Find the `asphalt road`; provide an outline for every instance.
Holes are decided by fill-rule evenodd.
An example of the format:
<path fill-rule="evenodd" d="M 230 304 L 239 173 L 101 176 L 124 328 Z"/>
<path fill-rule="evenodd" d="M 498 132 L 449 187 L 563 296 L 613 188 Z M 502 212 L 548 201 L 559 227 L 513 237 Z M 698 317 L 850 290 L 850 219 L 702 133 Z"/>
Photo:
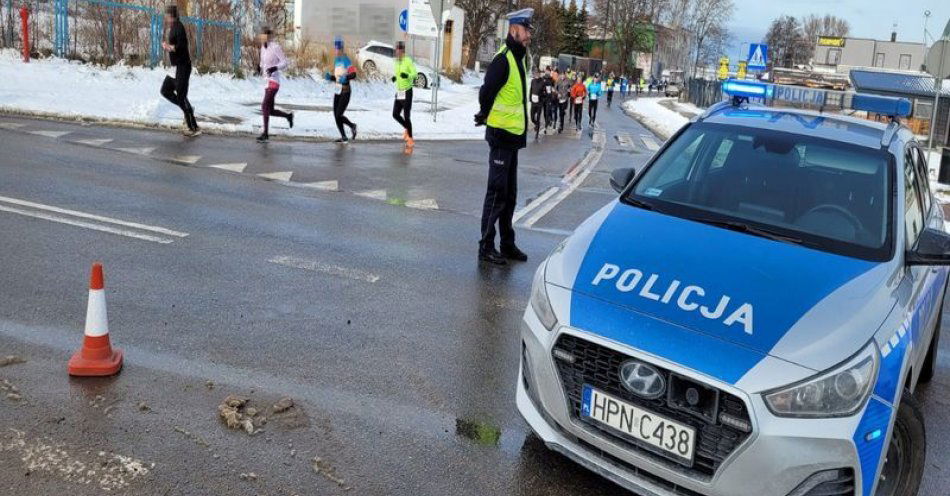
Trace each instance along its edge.
<path fill-rule="evenodd" d="M 545 136 L 522 153 L 518 241 L 530 262 L 502 269 L 479 266 L 475 260 L 479 213 L 486 175 L 487 146 L 482 142 L 420 142 L 411 157 L 394 143 L 330 144 L 275 142 L 262 146 L 244 139 L 205 136 L 191 140 L 166 133 L 0 117 L 0 358 L 15 354 L 26 362 L 0 367 L 0 486 L 9 494 L 128 494 L 395 495 L 616 495 L 620 489 L 546 449 L 528 433 L 514 406 L 520 321 L 536 264 L 580 221 L 612 198 L 606 176 L 614 167 L 642 165 L 659 141 L 616 109 L 601 109 L 600 126 L 593 134 Z M 65 363 L 81 341 L 90 262 L 104 262 L 112 341 L 127 354 L 122 374 L 109 379 L 69 379 Z M 929 457 L 923 496 L 944 495 L 949 486 L 950 341 L 944 340 L 936 381 L 922 392 L 928 424 Z M 243 395 L 257 411 L 254 434 L 228 429 L 219 418 L 219 406 L 228 394 Z M 294 399 L 294 407 L 278 413 L 273 405 L 285 396 Z"/>

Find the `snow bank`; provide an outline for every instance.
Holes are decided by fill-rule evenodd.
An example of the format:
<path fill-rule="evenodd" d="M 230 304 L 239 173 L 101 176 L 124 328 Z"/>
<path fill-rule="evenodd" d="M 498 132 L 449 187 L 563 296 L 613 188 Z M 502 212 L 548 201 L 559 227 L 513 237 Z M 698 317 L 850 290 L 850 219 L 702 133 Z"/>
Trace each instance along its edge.
<path fill-rule="evenodd" d="M 0 109 L 29 113 L 51 114 L 71 118 L 81 117 L 146 125 L 181 126 L 183 121 L 181 111 L 161 97 L 159 91 L 167 70 L 118 65 L 106 68 L 53 58 L 36 60 L 24 65 L 15 50 L 0 50 Z M 188 96 L 203 128 L 227 132 L 261 133 L 260 104 L 265 84 L 263 78 L 236 79 L 227 74 L 192 74 Z M 439 107 L 438 122 L 431 120 L 431 90 L 415 89 L 413 112 L 414 133 L 417 139 L 482 139 L 484 130 L 473 125 L 472 117 L 477 111 L 477 87 L 452 83 L 443 77 L 443 86 L 438 93 Z M 308 77 L 285 78 L 277 97 L 277 107 L 295 111 L 295 127 L 291 131 L 282 118 L 271 119 L 271 134 L 333 139 L 339 137 L 332 115 L 333 86 L 315 74 Z M 347 116 L 359 126 L 359 137 L 370 139 L 401 139 L 402 129 L 391 117 L 395 90 L 391 83 L 380 81 L 355 81 Z"/>
<path fill-rule="evenodd" d="M 642 97 L 635 99 L 627 100 L 623 105 L 624 110 L 638 120 L 642 124 L 665 140 L 674 134 L 677 130 L 688 122 L 687 118 L 659 103 L 664 100 L 672 100 L 667 98 L 653 98 Z"/>

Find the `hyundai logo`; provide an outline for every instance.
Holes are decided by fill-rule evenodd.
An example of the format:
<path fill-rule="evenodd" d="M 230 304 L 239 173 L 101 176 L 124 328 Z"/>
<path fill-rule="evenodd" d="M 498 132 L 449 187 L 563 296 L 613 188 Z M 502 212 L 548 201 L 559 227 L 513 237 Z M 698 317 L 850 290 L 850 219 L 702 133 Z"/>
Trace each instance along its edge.
<path fill-rule="evenodd" d="M 666 382 L 664 378 L 656 368 L 641 362 L 631 360 L 623 363 L 620 367 L 619 374 L 621 382 L 626 389 L 639 396 L 648 399 L 656 399 L 663 395 L 666 389 Z"/>

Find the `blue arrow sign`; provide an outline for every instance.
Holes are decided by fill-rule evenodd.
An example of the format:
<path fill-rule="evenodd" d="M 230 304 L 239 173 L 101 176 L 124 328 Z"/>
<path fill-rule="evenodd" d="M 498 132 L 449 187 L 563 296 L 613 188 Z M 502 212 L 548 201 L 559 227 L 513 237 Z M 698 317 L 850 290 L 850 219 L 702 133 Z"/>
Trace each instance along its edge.
<path fill-rule="evenodd" d="M 408 28 L 408 9 L 403 9 L 399 16 L 399 26 L 402 31 L 406 32 Z"/>
<path fill-rule="evenodd" d="M 766 70 L 767 62 L 767 44 L 750 44 L 748 59 L 747 69 L 752 70 Z"/>

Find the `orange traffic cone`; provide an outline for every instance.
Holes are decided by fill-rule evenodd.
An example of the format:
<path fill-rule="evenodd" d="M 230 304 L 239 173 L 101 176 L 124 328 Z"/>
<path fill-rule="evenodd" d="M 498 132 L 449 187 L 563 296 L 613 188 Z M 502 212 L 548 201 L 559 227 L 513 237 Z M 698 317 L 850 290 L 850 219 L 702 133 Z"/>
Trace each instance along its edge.
<path fill-rule="evenodd" d="M 68 363 L 68 374 L 74 376 L 107 376 L 116 374 L 122 367 L 123 355 L 121 350 L 112 348 L 110 343 L 106 305 L 102 263 L 93 263 L 92 269 L 83 343 L 82 348 L 73 355 Z"/>

